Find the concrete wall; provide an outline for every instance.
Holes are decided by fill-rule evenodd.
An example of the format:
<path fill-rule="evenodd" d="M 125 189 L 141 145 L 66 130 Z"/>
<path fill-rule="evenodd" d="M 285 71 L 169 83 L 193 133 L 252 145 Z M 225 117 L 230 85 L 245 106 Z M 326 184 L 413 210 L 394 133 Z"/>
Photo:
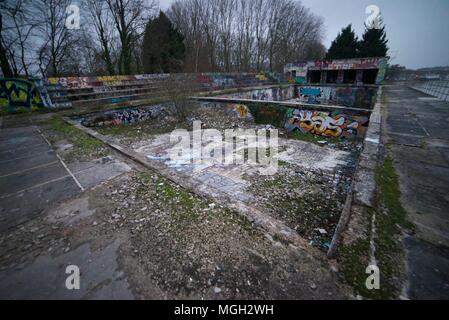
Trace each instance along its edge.
<path fill-rule="evenodd" d="M 370 57 L 368 58 L 341 59 L 331 60 L 323 60 L 292 63 L 287 64 L 284 68 L 284 77 L 293 83 L 300 84 L 304 84 L 309 83 L 308 74 L 309 71 L 321 71 L 322 75 L 320 83 L 322 84 L 326 83 L 326 73 L 329 71 L 338 71 L 339 73 L 337 83 L 343 83 L 343 70 L 356 70 L 360 71 L 365 70 L 378 70 L 377 77 L 374 83 L 379 84 L 384 80 L 386 73 L 388 58 Z M 357 83 L 361 85 L 364 84 L 360 82 L 361 74 L 358 77 Z M 297 74 L 294 78 L 293 74 Z"/>
<path fill-rule="evenodd" d="M 366 132 L 369 120 L 369 112 L 352 110 L 341 108 L 325 108 L 322 106 L 316 108 L 312 108 L 305 106 L 299 106 L 291 107 L 282 105 L 257 103 L 250 103 L 247 106 L 256 122 L 264 124 L 271 124 L 278 127 L 282 127 L 286 129 L 290 132 L 298 131 L 316 135 L 336 138 L 355 139 L 362 139 Z"/>
<path fill-rule="evenodd" d="M 212 91 L 236 88 L 251 87 L 273 84 L 278 82 L 279 76 L 277 79 L 274 74 L 266 73 L 189 73 L 187 74 L 148 74 L 124 76 L 72 77 L 50 78 L 47 81 L 47 88 L 54 105 L 58 107 L 90 105 L 91 101 L 94 100 L 95 105 L 110 104 L 117 104 L 132 101 L 160 97 L 167 94 L 167 90 L 176 89 L 176 91 L 191 92 Z"/>
<path fill-rule="evenodd" d="M 304 85 L 297 87 L 297 96 L 299 97 L 299 101 L 303 103 L 316 104 L 327 104 L 343 106 L 354 108 L 371 109 L 374 107 L 377 90 L 377 86 L 356 86 L 334 85 Z"/>
<path fill-rule="evenodd" d="M 284 128 L 290 132 L 299 131 L 303 133 L 311 134 L 328 137 L 348 139 L 352 140 L 357 139 L 363 139 L 369 124 L 370 111 L 352 109 L 340 107 L 322 106 L 303 106 L 294 103 L 280 104 L 273 102 L 242 101 L 241 103 L 232 103 L 224 101 L 216 102 L 207 101 L 202 104 L 212 108 L 220 108 L 233 109 L 235 117 L 253 119 L 256 123 L 261 124 L 272 125 L 279 128 Z"/>
<path fill-rule="evenodd" d="M 142 107 L 130 108 L 125 108 L 102 112 L 87 114 L 80 117 L 74 117 L 73 120 L 80 122 L 83 126 L 90 127 L 99 127 L 119 125 L 125 125 L 137 123 L 151 119 L 156 119 L 170 113 L 170 106 L 167 104 L 161 104 L 159 105 L 154 105 Z"/>
<path fill-rule="evenodd" d="M 12 78 L 0 78 L 0 107 L 3 111 L 10 112 L 15 112 L 23 110 L 32 110 L 51 106 L 48 103 L 46 93 L 43 89 L 43 95 L 41 96 L 38 85 L 40 85 L 33 80 L 29 80 Z"/>
<path fill-rule="evenodd" d="M 249 99 L 267 101 L 284 101 L 292 99 L 295 97 L 295 92 L 296 90 L 294 86 L 281 87 L 277 86 L 278 87 L 263 88 L 251 89 L 253 90 L 242 91 L 226 94 L 216 96 L 216 97 L 234 99 Z"/>
<path fill-rule="evenodd" d="M 287 118 L 284 126 L 288 131 L 299 131 L 303 133 L 309 133 L 322 136 L 337 138 L 344 138 L 352 140 L 363 138 L 366 132 L 369 119 L 367 115 L 349 113 L 342 110 L 328 111 L 320 111 L 304 109 L 292 109 L 292 108 L 287 111 L 286 118 Z"/>

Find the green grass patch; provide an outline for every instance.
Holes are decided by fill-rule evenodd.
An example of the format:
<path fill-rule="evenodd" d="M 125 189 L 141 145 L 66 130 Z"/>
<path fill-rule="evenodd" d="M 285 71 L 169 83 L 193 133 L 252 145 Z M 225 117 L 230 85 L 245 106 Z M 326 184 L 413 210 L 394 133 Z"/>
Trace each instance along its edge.
<path fill-rule="evenodd" d="M 392 158 L 386 156 L 383 166 L 376 169 L 376 181 L 378 188 L 379 201 L 388 211 L 390 225 L 395 225 L 397 224 L 406 228 L 412 228 L 412 224 L 407 221 L 406 218 L 407 214 L 400 201 L 401 194 L 400 190 L 398 177 L 395 171 Z M 390 227 L 389 231 L 394 231 L 394 228 Z"/>
<path fill-rule="evenodd" d="M 140 137 L 144 134 L 149 135 L 156 135 L 168 133 L 174 130 L 174 128 L 170 126 L 165 127 L 153 128 L 145 125 L 145 123 L 137 123 L 135 124 L 125 124 L 110 126 L 96 128 L 98 132 L 104 135 L 123 136 L 131 138 L 135 138 Z"/>
<path fill-rule="evenodd" d="M 363 240 L 358 240 L 353 244 L 340 248 L 338 259 L 342 267 L 342 271 L 345 281 L 354 288 L 355 293 L 370 299 L 395 299 L 400 295 L 403 275 L 403 264 L 404 254 L 402 246 L 400 242 L 401 228 L 412 229 L 412 224 L 406 220 L 407 214 L 400 201 L 400 193 L 398 176 L 395 171 L 392 158 L 388 156 L 384 160 L 383 164 L 377 167 L 375 174 L 377 189 L 377 208 L 370 210 L 368 218 L 370 222 L 367 227 L 366 236 Z M 380 272 L 380 290 L 368 290 L 365 285 L 365 281 L 368 276 L 364 271 L 369 264 L 369 259 L 370 251 L 369 240 L 371 236 L 371 223 L 373 214 L 375 214 L 375 235 L 374 239 L 376 251 L 375 256 Z"/>
<path fill-rule="evenodd" d="M 370 245 L 368 237 L 365 239 L 360 239 L 346 246 L 342 246 L 339 250 L 338 260 L 342 268 L 342 274 L 344 281 L 352 287 L 355 293 L 364 297 L 374 298 L 373 291 L 367 289 L 365 283 L 368 276 L 365 272 L 366 268 L 369 264 L 369 255 Z"/>
<path fill-rule="evenodd" d="M 403 275 L 403 264 L 404 254 L 402 246 L 400 242 L 401 228 L 412 230 L 413 226 L 407 219 L 407 214 L 400 201 L 401 194 L 399 184 L 399 180 L 394 168 L 393 159 L 387 155 L 382 166 L 377 168 L 376 173 L 376 181 L 378 188 L 378 203 L 380 207 L 376 216 L 376 236 L 375 240 L 376 248 L 376 257 L 381 273 L 381 289 L 379 290 L 384 298 L 396 298 L 400 293 L 401 279 Z"/>
<path fill-rule="evenodd" d="M 172 228 L 178 240 L 183 240 L 183 230 L 190 228 L 195 228 L 205 219 L 212 220 L 213 216 L 218 217 L 224 224 L 237 224 L 250 235 L 255 235 L 257 231 L 249 220 L 237 213 L 229 209 L 216 204 L 213 208 L 209 206 L 211 202 L 175 184 L 160 176 L 151 176 L 147 171 L 138 175 L 139 185 L 137 189 L 137 194 L 142 197 L 150 197 L 155 202 L 163 205 L 164 210 L 168 210 L 173 221 Z"/>
<path fill-rule="evenodd" d="M 75 127 L 70 124 L 66 122 L 59 116 L 53 116 L 53 117 L 45 121 L 45 125 L 47 125 L 50 129 L 63 136 L 63 138 L 67 140 L 73 144 L 74 148 L 70 155 L 70 156 L 75 157 L 79 157 L 84 158 L 89 156 L 100 157 L 106 155 L 106 147 L 103 142 L 91 137 Z"/>
<path fill-rule="evenodd" d="M 336 138 L 328 137 L 315 135 L 310 133 L 304 133 L 298 130 L 287 133 L 287 136 L 289 139 L 298 140 L 315 143 L 318 143 L 318 141 L 325 141 L 329 143 L 337 143 L 340 141 Z"/>
<path fill-rule="evenodd" d="M 263 104 L 257 103 L 250 103 L 247 105 L 250 111 L 254 118 L 255 124 L 270 124 L 277 127 L 283 127 L 286 119 L 287 108 L 274 105 Z"/>

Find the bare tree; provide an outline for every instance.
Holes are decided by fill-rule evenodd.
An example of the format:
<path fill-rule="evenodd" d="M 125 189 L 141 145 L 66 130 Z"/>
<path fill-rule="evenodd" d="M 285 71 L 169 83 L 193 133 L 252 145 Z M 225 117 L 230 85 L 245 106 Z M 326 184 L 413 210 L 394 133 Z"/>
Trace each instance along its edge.
<path fill-rule="evenodd" d="M 14 75 L 8 58 L 8 54 L 4 43 L 4 39 L 3 35 L 4 31 L 3 22 L 3 10 L 4 9 L 0 10 L 0 63 L 2 72 L 5 77 L 13 77 Z"/>
<path fill-rule="evenodd" d="M 111 27 L 109 26 L 113 25 L 113 19 L 110 11 L 106 3 L 102 0 L 86 0 L 85 4 L 90 14 L 89 20 L 92 24 L 100 48 L 99 53 L 106 67 L 107 71 L 109 75 L 115 75 L 115 69 L 113 60 L 112 55 L 112 47 L 114 39 L 114 33 Z"/>
<path fill-rule="evenodd" d="M 299 2 L 292 0 L 178 0 L 170 8 L 168 15 L 179 30 L 184 34 L 187 51 L 186 69 L 190 71 L 242 71 L 281 70 L 285 63 L 306 58 L 310 53 L 311 43 L 317 44 L 321 43 L 323 30 L 323 20 L 312 13 Z M 208 62 L 205 69 L 197 68 L 204 55 Z"/>
<path fill-rule="evenodd" d="M 139 41 L 143 33 L 144 27 L 149 18 L 154 12 L 157 5 L 155 1 L 137 0 L 105 0 L 114 22 L 115 27 L 118 33 L 121 47 L 118 62 L 118 67 L 120 74 L 131 74 L 132 70 L 133 48 Z"/>
<path fill-rule="evenodd" d="M 39 23 L 32 11 L 31 0 L 6 0 L 1 5 L 1 10 L 4 14 L 0 14 L 2 28 L 1 43 L 2 48 L 0 50 L 9 57 L 8 64 L 11 63 L 14 75 L 23 74 L 28 77 L 29 75 L 29 66 L 32 62 L 31 52 L 33 32 Z"/>
<path fill-rule="evenodd" d="M 175 2 L 171 7 L 167 14 L 184 36 L 185 38 L 185 43 L 187 51 L 186 64 L 186 71 L 195 72 L 203 71 L 210 68 L 209 63 L 206 63 L 206 58 L 202 59 L 202 56 L 206 53 L 205 45 L 206 41 L 202 31 L 202 23 L 200 17 L 202 13 L 201 7 L 202 5 L 202 0 L 187 0 L 183 2 Z"/>
<path fill-rule="evenodd" d="M 44 75 L 61 76 L 63 66 L 68 62 L 71 62 L 70 57 L 74 57 L 75 44 L 76 40 L 75 34 L 65 27 L 66 17 L 66 9 L 70 4 L 70 0 L 34 0 L 33 5 L 42 22 L 39 26 L 41 45 L 38 51 L 38 55 L 40 68 Z"/>

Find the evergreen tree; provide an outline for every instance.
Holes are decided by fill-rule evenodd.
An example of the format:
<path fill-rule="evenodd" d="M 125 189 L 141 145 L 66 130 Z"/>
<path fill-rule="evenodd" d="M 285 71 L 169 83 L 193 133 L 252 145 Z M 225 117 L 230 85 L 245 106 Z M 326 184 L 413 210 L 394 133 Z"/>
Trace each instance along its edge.
<path fill-rule="evenodd" d="M 158 17 L 149 21 L 145 29 L 142 54 L 143 68 L 145 73 L 163 73 L 177 72 L 181 71 L 183 66 L 183 62 L 185 55 L 184 36 L 174 28 L 171 22 L 165 14 L 161 11 Z"/>
<path fill-rule="evenodd" d="M 329 49 L 326 56 L 326 59 L 343 59 L 354 58 L 358 56 L 358 42 L 357 37 L 352 29 L 352 25 L 350 24 L 340 32 L 337 36 L 335 40 L 333 40 Z"/>
<path fill-rule="evenodd" d="M 388 41 L 386 37 L 385 26 L 380 23 L 381 28 L 376 28 L 365 25 L 365 32 L 362 37 L 359 43 L 359 57 L 385 57 L 388 51 L 388 47 L 387 45 Z"/>

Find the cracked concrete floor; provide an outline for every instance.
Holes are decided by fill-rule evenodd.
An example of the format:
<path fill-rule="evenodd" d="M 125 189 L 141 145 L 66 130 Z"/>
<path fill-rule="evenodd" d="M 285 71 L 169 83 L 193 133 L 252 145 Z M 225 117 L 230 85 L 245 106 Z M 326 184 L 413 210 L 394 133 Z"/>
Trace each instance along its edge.
<path fill-rule="evenodd" d="M 79 177 L 87 190 L 77 192 L 58 202 L 46 202 L 38 215 L 31 215 L 19 225 L 14 225 L 0 232 L 0 297 L 7 299 L 31 298 L 36 299 L 230 299 L 334 299 L 351 297 L 351 290 L 341 284 L 337 266 L 311 247 L 298 247 L 280 242 L 234 211 L 188 192 L 152 171 L 140 173 L 127 170 L 93 187 L 88 180 L 97 174 L 99 165 L 121 170 L 126 167 L 109 157 L 103 157 L 90 164 L 74 161 L 67 166 L 75 172 L 86 170 L 91 173 Z M 346 162 L 348 154 L 311 146 L 316 158 L 316 170 L 332 171 Z M 65 289 L 65 268 L 72 264 L 79 266 L 81 273 L 81 290 L 72 291 Z M 284 161 L 297 161 L 304 155 L 301 151 L 302 142 L 297 142 L 299 149 L 285 148 Z M 242 177 L 251 172 L 234 170 L 231 176 L 234 183 L 249 182 Z M 62 140 L 57 149 L 62 153 L 71 147 Z M 219 175 L 228 170 L 218 170 Z"/>
<path fill-rule="evenodd" d="M 62 203 L 51 206 L 41 215 L 28 221 L 19 228 L 3 233 L 0 238 L 0 297 L 6 299 L 30 298 L 35 299 L 254 299 L 338 299 L 351 297 L 351 291 L 339 283 L 338 269 L 322 255 L 279 242 L 253 226 L 239 215 L 221 206 L 202 199 L 163 179 L 158 174 L 149 172 L 139 173 L 134 172 L 123 175 Z M 65 288 L 65 267 L 74 264 L 80 267 L 81 274 L 81 289 L 70 291 Z"/>
<path fill-rule="evenodd" d="M 416 226 L 416 233 L 406 237 L 404 244 L 407 251 L 407 262 L 409 283 L 406 289 L 408 297 L 415 299 L 449 299 L 449 217 L 447 209 L 449 205 L 449 103 L 429 96 L 402 85 L 385 86 L 386 107 L 387 117 L 384 133 L 385 143 L 390 144 L 397 171 L 399 175 L 402 202 L 410 220 Z"/>
<path fill-rule="evenodd" d="M 133 144 L 134 150 L 150 159 L 162 162 L 171 170 L 184 173 L 191 179 L 197 181 L 206 186 L 203 190 L 212 197 L 218 191 L 226 194 L 236 201 L 240 201 L 254 208 L 258 208 L 295 230 L 309 242 L 325 249 L 329 242 L 339 218 L 352 176 L 356 155 L 349 152 L 298 140 L 279 138 L 279 153 L 274 156 L 279 160 L 273 171 L 269 171 L 266 166 L 256 166 L 251 162 L 243 161 L 244 153 L 239 151 L 258 147 L 255 143 L 236 147 L 235 157 L 241 160 L 241 164 L 225 163 L 224 158 L 216 158 L 206 162 L 201 161 L 201 150 L 183 146 L 177 150 L 180 157 L 174 161 L 171 153 L 174 146 L 178 147 L 176 139 L 170 139 L 170 134 L 161 134 L 149 139 Z M 234 150 L 234 144 L 230 142 L 212 141 L 203 141 L 203 150 Z"/>

